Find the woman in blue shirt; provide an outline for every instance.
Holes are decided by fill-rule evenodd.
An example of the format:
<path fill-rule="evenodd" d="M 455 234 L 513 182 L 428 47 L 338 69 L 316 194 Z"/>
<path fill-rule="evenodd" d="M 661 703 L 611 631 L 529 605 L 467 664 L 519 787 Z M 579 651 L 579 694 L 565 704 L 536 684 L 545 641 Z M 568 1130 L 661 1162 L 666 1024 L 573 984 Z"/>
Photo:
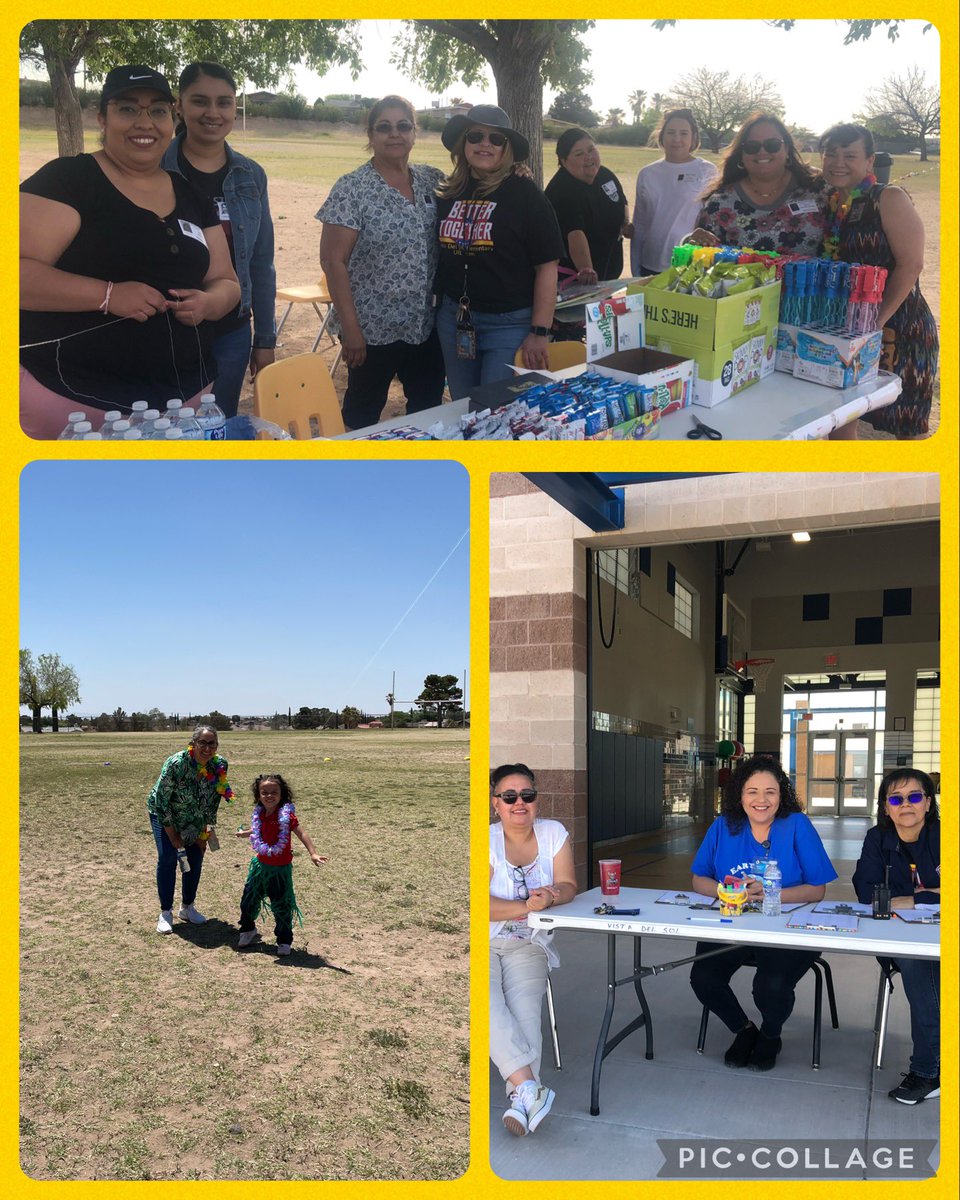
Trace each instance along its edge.
<path fill-rule="evenodd" d="M 756 755 L 743 761 L 733 772 L 725 788 L 720 813 L 708 831 L 692 863 L 694 891 L 716 897 L 718 884 L 728 875 L 749 876 L 748 896 L 760 900 L 763 886 L 752 875 L 756 860 L 776 860 L 782 875 L 782 902 L 816 902 L 824 897 L 825 885 L 838 877 L 811 822 L 802 811 L 790 782 L 776 759 Z M 727 1067 L 772 1070 L 781 1048 L 780 1032 L 794 1005 L 796 984 L 818 957 L 819 950 L 804 951 L 734 945 L 727 953 L 695 962 L 691 970 L 691 985 L 699 1000 L 737 1035 L 723 1058 Z M 759 1027 L 749 1019 L 729 985 L 733 975 L 751 956 L 757 961 L 752 993 L 761 1018 Z M 717 949 L 716 943 L 697 943 L 697 954 Z"/>

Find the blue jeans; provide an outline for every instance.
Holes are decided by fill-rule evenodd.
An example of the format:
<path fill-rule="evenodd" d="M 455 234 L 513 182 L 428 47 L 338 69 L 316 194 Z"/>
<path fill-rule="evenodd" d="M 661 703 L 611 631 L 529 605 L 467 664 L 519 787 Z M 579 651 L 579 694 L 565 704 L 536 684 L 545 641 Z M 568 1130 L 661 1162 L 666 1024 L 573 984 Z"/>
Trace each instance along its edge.
<path fill-rule="evenodd" d="M 151 826 L 157 846 L 158 858 L 156 873 L 158 894 L 161 911 L 170 911 L 173 906 L 178 868 L 177 852 L 156 815 L 150 814 Z M 196 843 L 186 848 L 190 871 L 182 876 L 182 902 L 185 907 L 193 904 L 198 890 L 205 852 Z"/>
<path fill-rule="evenodd" d="M 228 418 L 236 416 L 245 373 L 250 361 L 252 337 L 249 319 L 244 325 L 216 339 L 213 344 L 212 351 L 216 368 L 216 382 L 213 390 L 218 404 Z"/>
<path fill-rule="evenodd" d="M 940 963 L 927 960 L 901 958 L 896 961 L 910 1008 L 912 1047 L 910 1071 L 926 1078 L 938 1077 L 940 1072 Z"/>
<path fill-rule="evenodd" d="M 502 313 L 472 312 L 472 319 L 476 333 L 476 357 L 470 360 L 458 358 L 456 352 L 456 321 L 458 305 L 445 296 L 437 315 L 437 329 L 442 349 L 451 399 L 456 400 L 465 397 L 477 386 L 512 377 L 511 367 L 516 352 L 530 331 L 532 312 L 531 308 Z"/>

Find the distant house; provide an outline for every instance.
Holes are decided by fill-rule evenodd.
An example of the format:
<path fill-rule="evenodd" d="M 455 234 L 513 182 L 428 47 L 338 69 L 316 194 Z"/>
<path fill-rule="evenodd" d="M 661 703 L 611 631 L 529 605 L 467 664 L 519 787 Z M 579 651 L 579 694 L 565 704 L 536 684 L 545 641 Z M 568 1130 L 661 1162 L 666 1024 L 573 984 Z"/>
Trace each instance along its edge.
<path fill-rule="evenodd" d="M 337 109 L 347 115 L 354 114 L 366 108 L 363 99 L 359 94 L 348 98 L 331 96 L 324 99 L 324 104 L 329 107 Z"/>
<path fill-rule="evenodd" d="M 418 110 L 417 116 L 428 116 L 448 120 L 454 116 L 467 114 L 473 107 L 473 103 L 462 103 L 454 105 L 442 105 L 440 101 L 436 101 L 431 104 L 430 108 Z"/>
<path fill-rule="evenodd" d="M 277 94 L 265 91 L 256 92 L 248 94 L 244 98 L 248 103 L 267 105 L 273 104 L 279 98 Z"/>

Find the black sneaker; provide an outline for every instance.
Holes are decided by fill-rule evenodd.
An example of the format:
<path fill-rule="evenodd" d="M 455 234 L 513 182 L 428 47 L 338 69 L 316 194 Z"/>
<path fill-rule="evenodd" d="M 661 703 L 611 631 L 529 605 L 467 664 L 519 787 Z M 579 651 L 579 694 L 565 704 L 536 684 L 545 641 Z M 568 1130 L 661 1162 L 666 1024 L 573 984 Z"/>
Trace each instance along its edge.
<path fill-rule="evenodd" d="M 739 1032 L 730 1046 L 724 1056 L 725 1065 L 731 1068 L 744 1068 L 749 1061 L 759 1034 L 758 1029 L 751 1023 Z"/>
<path fill-rule="evenodd" d="M 900 1103 L 908 1105 L 915 1105 L 927 1099 L 938 1097 L 940 1093 L 940 1080 L 939 1076 L 932 1078 L 924 1077 L 911 1072 L 904 1075 L 902 1082 L 888 1093 L 889 1097 Z"/>
<path fill-rule="evenodd" d="M 777 1057 L 782 1047 L 782 1042 L 780 1038 L 770 1038 L 759 1032 L 754 1048 L 747 1065 L 751 1070 L 765 1072 L 773 1069 L 776 1063 Z"/>

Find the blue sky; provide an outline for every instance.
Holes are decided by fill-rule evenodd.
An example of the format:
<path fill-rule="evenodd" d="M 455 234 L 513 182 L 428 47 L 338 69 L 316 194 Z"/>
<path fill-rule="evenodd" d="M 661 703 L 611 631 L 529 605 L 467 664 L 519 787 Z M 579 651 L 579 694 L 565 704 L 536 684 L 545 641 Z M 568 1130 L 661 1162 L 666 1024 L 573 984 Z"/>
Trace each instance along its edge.
<path fill-rule="evenodd" d="M 466 469 L 455 463 L 95 462 L 30 463 L 21 475 L 21 543 L 20 645 L 38 653 L 53 650 L 76 669 L 81 683 L 81 716 L 116 709 L 189 713 L 267 714 L 307 705 L 382 711 L 396 669 L 398 698 L 416 697 L 428 672 L 459 676 L 469 664 L 469 535 L 469 481 Z"/>

